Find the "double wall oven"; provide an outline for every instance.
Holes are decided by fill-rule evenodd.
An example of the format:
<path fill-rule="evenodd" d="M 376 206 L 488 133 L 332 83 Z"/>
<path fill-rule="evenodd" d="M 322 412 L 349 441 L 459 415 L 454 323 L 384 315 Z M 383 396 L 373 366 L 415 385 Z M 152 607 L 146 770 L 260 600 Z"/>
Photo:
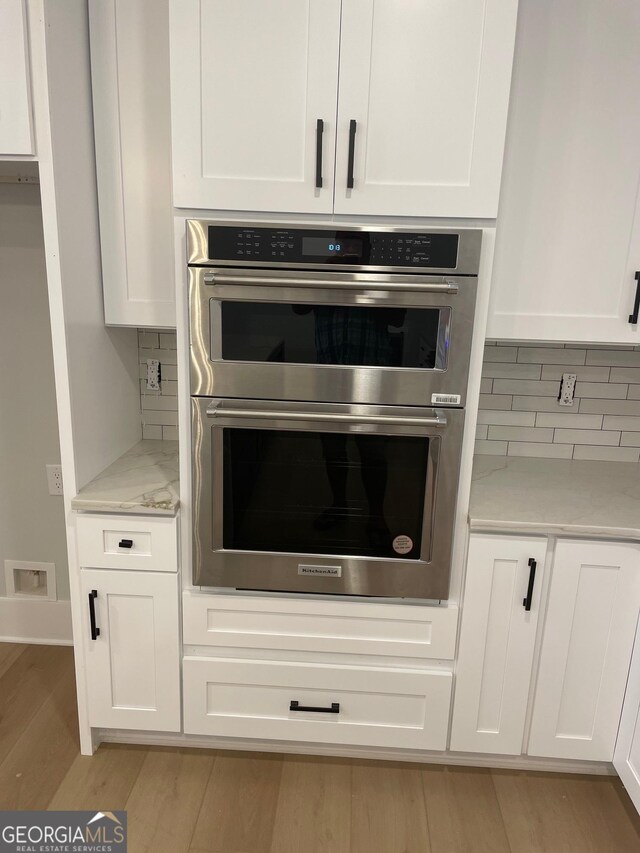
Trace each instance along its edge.
<path fill-rule="evenodd" d="M 193 453 L 194 583 L 202 586 L 433 599 L 447 598 L 481 239 L 479 230 L 297 227 L 193 221 L 187 222 Z"/>

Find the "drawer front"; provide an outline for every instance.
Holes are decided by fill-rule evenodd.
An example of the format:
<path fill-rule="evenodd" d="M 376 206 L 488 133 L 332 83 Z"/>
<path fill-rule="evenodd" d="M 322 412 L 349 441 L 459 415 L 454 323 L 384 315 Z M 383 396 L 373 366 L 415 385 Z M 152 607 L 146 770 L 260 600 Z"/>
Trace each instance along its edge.
<path fill-rule="evenodd" d="M 270 649 L 422 658 L 454 659 L 458 612 L 455 606 L 400 605 L 381 603 L 333 601 L 209 594 L 187 591 L 183 598 L 183 628 L 185 644 L 250 649 Z"/>
<path fill-rule="evenodd" d="M 234 737 L 435 750 L 444 750 L 446 745 L 452 682 L 452 672 L 342 666 L 249 660 L 185 657 L 183 665 L 185 733 Z M 333 705 L 337 712 L 304 709 L 331 709 Z M 291 703 L 298 703 L 299 710 L 292 710 Z"/>
<path fill-rule="evenodd" d="M 81 567 L 96 568 L 115 568 L 172 572 L 176 572 L 178 567 L 177 552 L 177 519 L 173 517 L 150 518 L 131 515 L 77 515 L 77 535 L 79 562 Z"/>

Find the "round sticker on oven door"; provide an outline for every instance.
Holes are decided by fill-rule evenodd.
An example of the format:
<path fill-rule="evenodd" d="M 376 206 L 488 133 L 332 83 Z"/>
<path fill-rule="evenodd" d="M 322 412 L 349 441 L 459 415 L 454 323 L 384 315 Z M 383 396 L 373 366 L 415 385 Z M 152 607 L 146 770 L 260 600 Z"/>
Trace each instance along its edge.
<path fill-rule="evenodd" d="M 398 535 L 393 540 L 393 548 L 396 553 L 403 555 L 409 553 L 413 547 L 413 540 L 408 535 Z"/>

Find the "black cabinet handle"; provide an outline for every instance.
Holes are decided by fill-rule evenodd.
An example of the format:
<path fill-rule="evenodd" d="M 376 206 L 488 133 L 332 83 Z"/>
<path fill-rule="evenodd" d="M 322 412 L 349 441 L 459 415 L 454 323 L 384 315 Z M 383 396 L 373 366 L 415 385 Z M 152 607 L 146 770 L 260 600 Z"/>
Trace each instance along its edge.
<path fill-rule="evenodd" d="M 91 590 L 88 595 L 89 607 L 90 621 L 91 639 L 95 641 L 100 635 L 100 629 L 96 626 L 95 604 L 95 600 L 98 595 L 96 590 Z"/>
<path fill-rule="evenodd" d="M 531 611 L 532 600 L 537 564 L 536 560 L 533 558 L 528 559 L 528 565 L 530 569 L 527 592 L 526 596 L 523 600 L 523 605 L 526 611 Z"/>
<path fill-rule="evenodd" d="M 322 188 L 323 184 L 322 171 L 322 146 L 324 123 L 322 119 L 317 119 L 316 132 L 316 171 L 315 184 L 316 188 Z"/>
<path fill-rule="evenodd" d="M 290 711 L 309 712 L 329 713 L 336 714 L 340 712 L 340 703 L 332 703 L 330 707 L 302 706 L 295 700 L 290 701 Z"/>
<path fill-rule="evenodd" d="M 636 287 L 636 291 L 633 310 L 633 313 L 629 315 L 629 323 L 637 326 L 640 312 L 640 271 L 635 272 Z"/>
<path fill-rule="evenodd" d="M 349 126 L 349 137 L 348 164 L 347 187 L 349 189 L 354 188 L 354 168 L 355 146 L 355 141 L 357 122 L 352 119 Z"/>
<path fill-rule="evenodd" d="M 118 547 L 121 548 L 131 549 L 133 546 L 133 540 L 131 539 L 121 539 L 119 543 L 118 542 Z"/>

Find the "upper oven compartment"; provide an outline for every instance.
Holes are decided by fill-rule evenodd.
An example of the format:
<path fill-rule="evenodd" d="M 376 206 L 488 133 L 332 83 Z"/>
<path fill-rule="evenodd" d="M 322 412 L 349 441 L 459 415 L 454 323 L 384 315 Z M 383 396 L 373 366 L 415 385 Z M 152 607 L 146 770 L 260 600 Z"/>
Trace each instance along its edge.
<path fill-rule="evenodd" d="M 396 405 L 464 405 L 476 294 L 475 276 L 412 275 L 326 269 L 322 271 L 191 267 L 189 272 L 191 356 L 191 394 L 205 396 Z"/>

